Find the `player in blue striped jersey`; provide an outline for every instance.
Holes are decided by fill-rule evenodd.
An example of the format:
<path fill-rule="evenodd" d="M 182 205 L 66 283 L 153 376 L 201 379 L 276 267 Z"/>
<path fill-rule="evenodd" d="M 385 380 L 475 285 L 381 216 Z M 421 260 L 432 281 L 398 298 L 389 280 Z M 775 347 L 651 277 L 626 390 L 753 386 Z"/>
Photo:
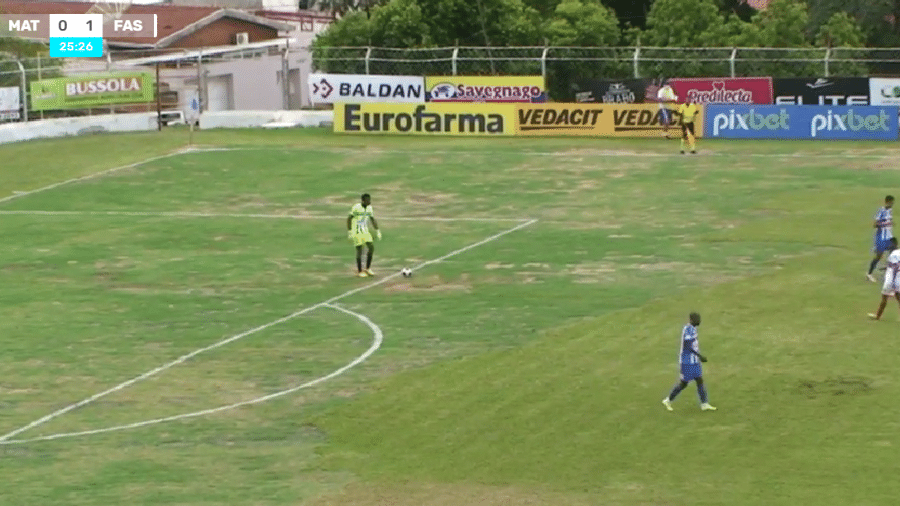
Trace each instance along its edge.
<path fill-rule="evenodd" d="M 697 329 L 702 321 L 699 313 L 693 312 L 689 316 L 689 322 L 683 329 L 681 339 L 681 347 L 679 355 L 680 371 L 680 381 L 675 386 L 667 397 L 663 399 L 662 403 L 669 411 L 673 410 L 671 403 L 688 385 L 690 381 L 696 381 L 698 393 L 701 404 L 701 410 L 712 411 L 718 409 L 709 404 L 706 390 L 703 382 L 701 362 L 707 362 L 707 358 L 700 354 L 697 338 Z"/>
<path fill-rule="evenodd" d="M 877 211 L 874 220 L 873 226 L 875 230 L 873 251 L 875 255 L 871 262 L 866 278 L 872 282 L 876 281 L 873 275 L 875 268 L 885 252 L 890 252 L 890 239 L 893 238 L 892 227 L 893 223 L 892 218 L 892 208 L 894 201 L 894 197 L 890 195 L 885 197 L 884 206 Z"/>

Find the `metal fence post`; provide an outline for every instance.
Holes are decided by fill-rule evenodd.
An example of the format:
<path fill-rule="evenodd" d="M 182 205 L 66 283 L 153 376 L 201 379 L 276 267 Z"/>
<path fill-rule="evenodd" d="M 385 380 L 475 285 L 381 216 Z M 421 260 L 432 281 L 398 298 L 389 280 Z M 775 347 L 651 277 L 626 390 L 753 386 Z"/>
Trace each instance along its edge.
<path fill-rule="evenodd" d="M 826 48 L 826 50 L 824 60 L 824 77 L 830 77 L 830 67 L 829 62 L 831 54 L 831 48 L 830 46 Z"/>
<path fill-rule="evenodd" d="M 459 47 L 454 47 L 451 57 L 452 73 L 451 75 L 456 76 L 458 70 L 457 63 L 458 61 Z"/>
<path fill-rule="evenodd" d="M 21 96 L 21 100 L 23 115 L 22 113 L 23 123 L 28 121 L 28 99 L 26 87 L 27 81 L 25 69 L 21 62 L 18 58 L 15 58 L 15 61 L 20 70 L 21 76 L 20 80 Z"/>
<path fill-rule="evenodd" d="M 640 59 L 640 45 L 636 45 L 633 57 L 633 74 L 635 79 L 641 78 L 640 77 L 639 63 Z"/>
<path fill-rule="evenodd" d="M 729 61 L 730 65 L 730 73 L 732 78 L 735 78 L 736 76 L 735 62 L 737 53 L 737 48 L 733 48 Z"/>
<path fill-rule="evenodd" d="M 550 47 L 544 47 L 541 57 L 541 71 L 543 79 L 544 85 L 544 90 L 548 89 L 547 61 L 547 57 Z"/>
<path fill-rule="evenodd" d="M 370 45 L 367 49 L 365 57 L 365 72 L 367 75 L 370 74 L 370 59 L 372 51 L 372 47 Z"/>

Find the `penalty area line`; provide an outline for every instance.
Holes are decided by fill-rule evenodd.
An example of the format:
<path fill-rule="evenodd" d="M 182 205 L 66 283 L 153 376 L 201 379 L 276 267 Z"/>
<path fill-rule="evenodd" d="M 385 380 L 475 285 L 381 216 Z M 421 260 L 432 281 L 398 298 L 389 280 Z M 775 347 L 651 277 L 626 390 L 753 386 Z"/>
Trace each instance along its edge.
<path fill-rule="evenodd" d="M 0 444 L 8 444 L 12 438 L 31 429 L 35 428 L 76 409 L 80 408 L 111 394 L 122 390 L 134 384 L 163 372 L 202 353 L 213 350 L 279 324 L 289 321 L 319 308 L 332 305 L 336 302 L 360 292 L 379 286 L 401 275 L 399 271 L 376 281 L 348 291 L 319 303 L 294 312 L 288 315 L 256 327 L 181 356 L 169 362 L 110 388 L 82 400 L 59 409 L 24 426 L 0 436 Z M 413 267 L 414 272 L 430 265 L 436 264 L 501 238 L 507 235 L 532 225 L 539 220 L 532 219 L 503 231 L 434 259 L 423 262 Z"/>

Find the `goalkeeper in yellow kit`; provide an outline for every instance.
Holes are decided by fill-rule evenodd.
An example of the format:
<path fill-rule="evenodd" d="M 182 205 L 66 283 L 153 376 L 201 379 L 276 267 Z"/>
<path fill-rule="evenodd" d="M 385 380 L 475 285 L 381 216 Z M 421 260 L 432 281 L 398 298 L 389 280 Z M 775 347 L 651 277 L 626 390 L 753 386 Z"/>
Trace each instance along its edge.
<path fill-rule="evenodd" d="M 374 251 L 373 238 L 368 228 L 368 222 L 371 222 L 376 233 L 376 237 L 380 240 L 382 236 L 375 218 L 370 195 L 366 193 L 361 196 L 361 203 L 358 203 L 353 206 L 347 219 L 348 238 L 353 242 L 356 249 L 356 261 L 359 277 L 375 276 L 371 268 Z M 362 261 L 362 252 L 364 245 L 367 250 L 366 266 L 363 270 Z"/>
<path fill-rule="evenodd" d="M 699 113 L 699 107 L 688 97 L 683 105 L 679 106 L 678 112 L 681 117 L 682 140 L 681 141 L 681 154 L 685 154 L 685 143 L 687 140 L 687 145 L 691 153 L 696 153 L 695 120 Z"/>

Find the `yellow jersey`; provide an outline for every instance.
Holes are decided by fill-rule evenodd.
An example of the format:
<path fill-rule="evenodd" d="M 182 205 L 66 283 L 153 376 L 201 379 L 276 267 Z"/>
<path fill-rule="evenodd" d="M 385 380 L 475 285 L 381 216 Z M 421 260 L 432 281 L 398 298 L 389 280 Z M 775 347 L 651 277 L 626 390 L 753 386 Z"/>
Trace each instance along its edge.
<path fill-rule="evenodd" d="M 682 123 L 693 123 L 696 117 L 699 113 L 699 107 L 695 104 L 683 104 L 679 106 L 678 111 L 682 119 Z"/>
<path fill-rule="evenodd" d="M 350 215 L 352 219 L 353 227 L 352 231 L 356 234 L 364 234 L 368 233 L 368 222 L 370 218 L 374 217 L 374 211 L 372 205 L 366 206 L 365 207 L 360 203 L 355 204 L 350 211 Z"/>

